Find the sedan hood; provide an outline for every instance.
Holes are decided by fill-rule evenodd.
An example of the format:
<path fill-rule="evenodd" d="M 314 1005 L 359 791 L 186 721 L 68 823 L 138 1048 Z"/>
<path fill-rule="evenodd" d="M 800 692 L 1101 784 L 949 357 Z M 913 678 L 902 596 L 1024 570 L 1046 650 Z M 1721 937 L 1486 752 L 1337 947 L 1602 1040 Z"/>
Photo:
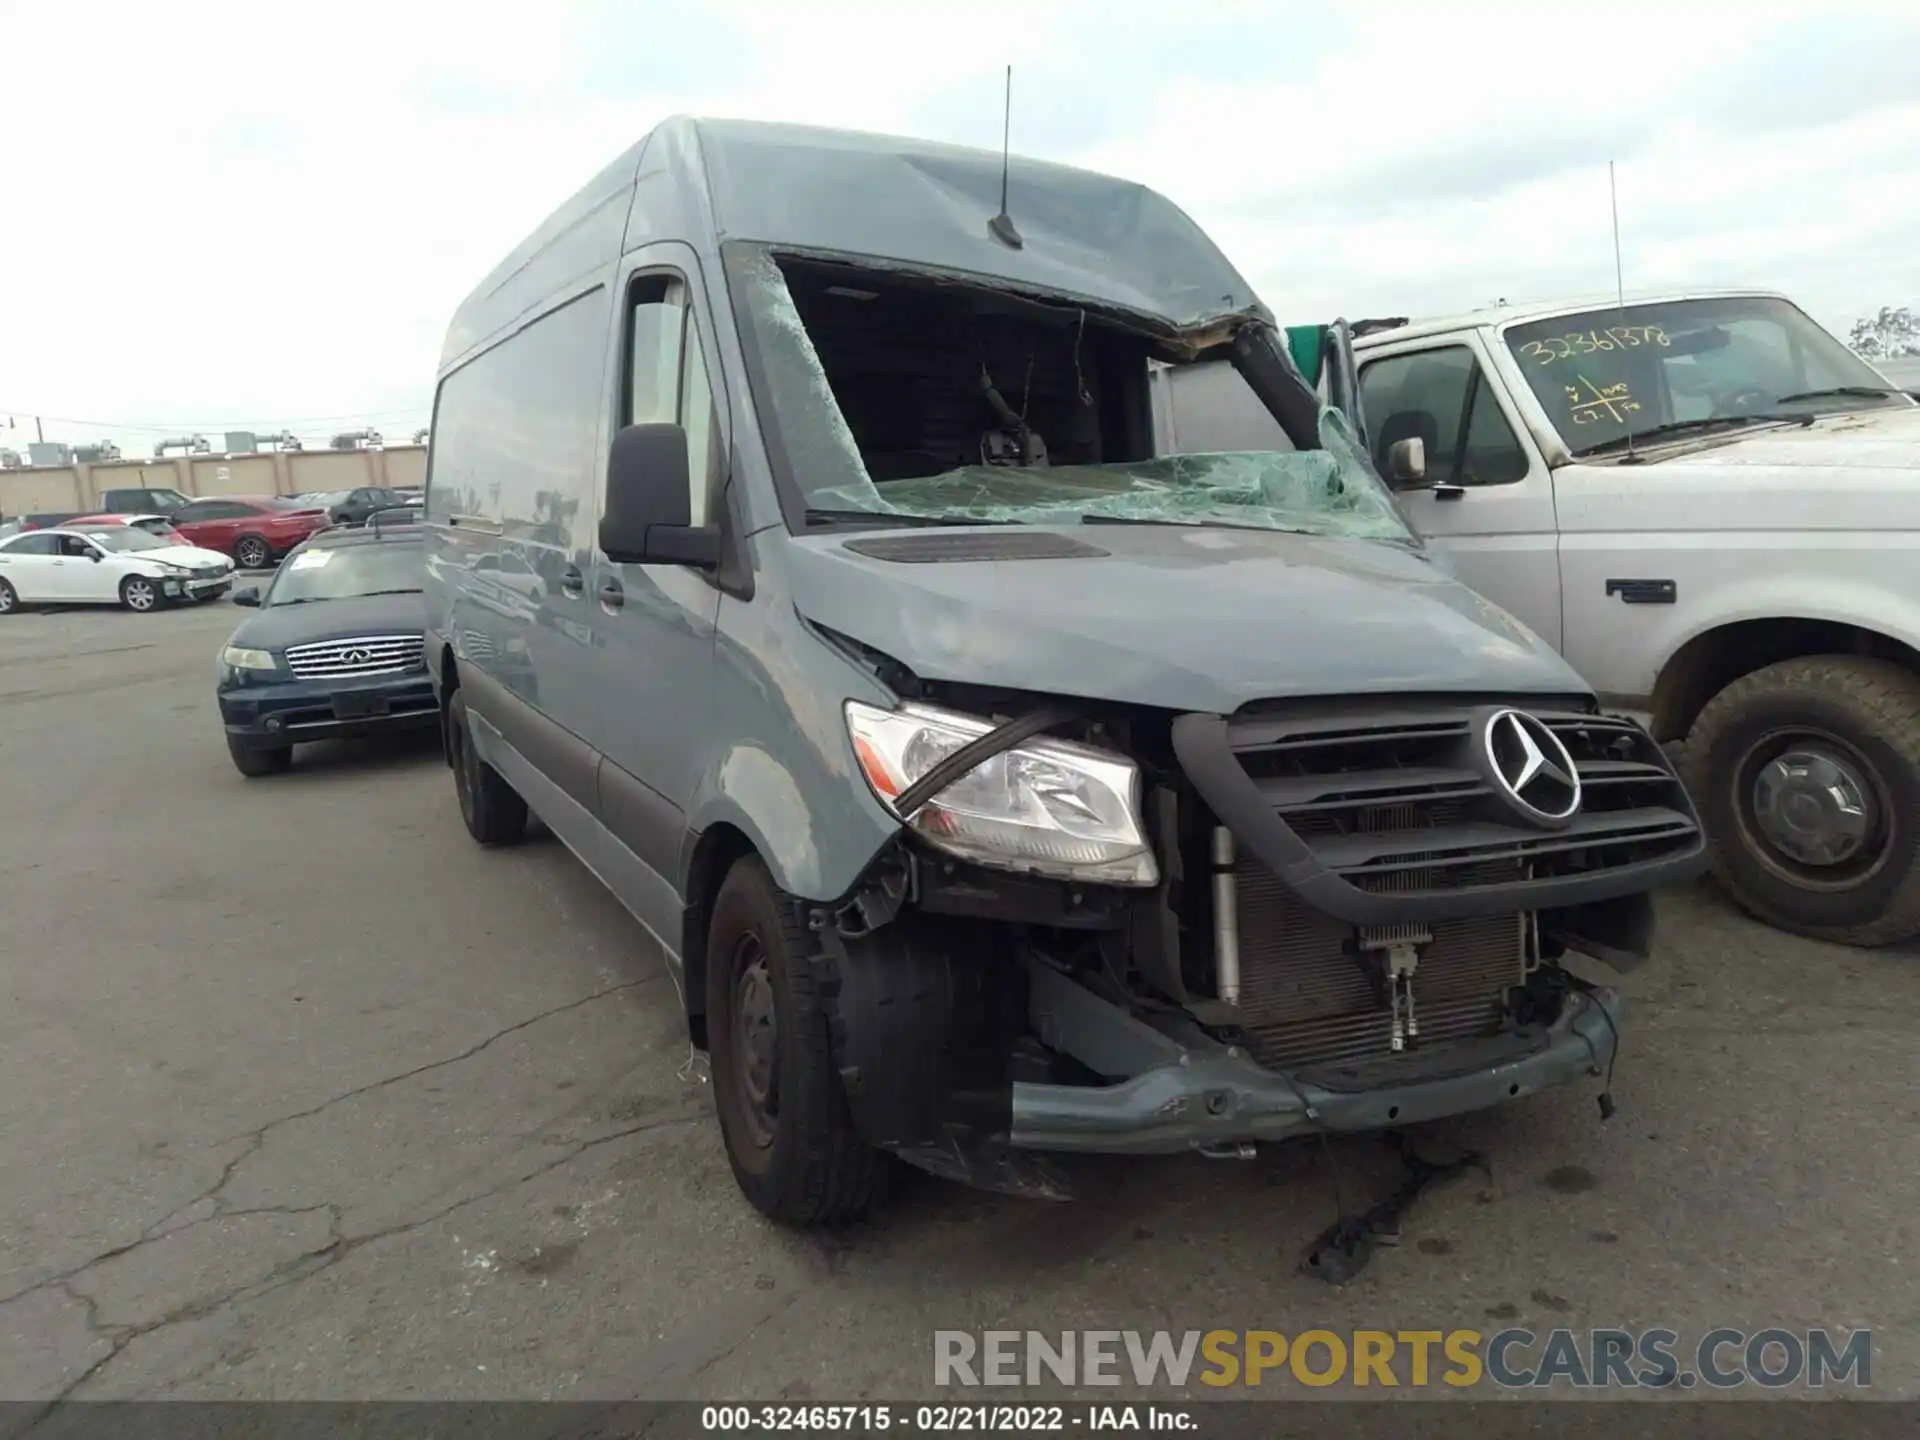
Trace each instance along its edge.
<path fill-rule="evenodd" d="M 1085 526 L 1062 532 L 1017 528 L 872 531 L 796 537 L 786 548 L 797 606 L 807 619 L 886 653 L 924 678 L 1220 714 L 1262 698 L 1429 692 L 1588 694 L 1588 689 L 1552 648 L 1499 608 L 1442 574 L 1421 554 L 1389 544 L 1247 530 L 1177 526 Z M 981 556 L 902 563 L 849 549 L 856 545 Z M 1073 558 L 996 558 L 992 551 L 1044 547 L 1089 549 Z"/>
<path fill-rule="evenodd" d="M 180 544 L 136 552 L 138 558 L 156 559 L 171 564 L 197 568 L 207 566 L 218 566 L 224 569 L 232 568 L 232 558 L 221 552 L 186 544 Z"/>
<path fill-rule="evenodd" d="M 270 606 L 250 616 L 240 624 L 229 643 L 240 647 L 278 650 L 290 645 L 376 635 L 425 633 L 426 612 L 423 598 L 418 592 Z"/>

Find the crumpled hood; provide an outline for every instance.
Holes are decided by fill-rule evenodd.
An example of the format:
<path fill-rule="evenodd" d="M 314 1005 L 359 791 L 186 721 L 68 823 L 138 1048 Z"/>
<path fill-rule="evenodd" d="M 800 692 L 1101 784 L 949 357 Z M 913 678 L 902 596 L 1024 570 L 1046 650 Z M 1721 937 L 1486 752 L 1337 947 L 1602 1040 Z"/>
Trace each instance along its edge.
<path fill-rule="evenodd" d="M 1445 575 L 1419 554 L 1388 544 L 1257 531 L 1175 526 L 1076 526 L 1056 533 L 1025 529 L 878 531 L 796 537 L 782 548 L 796 605 L 804 617 L 888 654 L 921 677 L 1220 714 L 1261 698 L 1393 692 L 1456 692 L 1585 695 L 1589 689 L 1548 645 L 1500 609 Z M 929 536 L 1060 533 L 1108 552 L 1087 557 L 898 563 L 855 553 L 844 542 L 902 533 Z"/>
<path fill-rule="evenodd" d="M 1662 458 L 1657 463 L 1679 466 L 1717 466 L 1896 470 L 1905 472 L 1920 469 L 1920 405 L 1829 416 L 1812 424 L 1767 428 L 1744 437 Z"/>
<path fill-rule="evenodd" d="M 184 543 L 132 553 L 139 558 L 160 560 L 170 564 L 195 568 L 215 566 L 225 569 L 231 569 L 233 565 L 231 557 L 223 553 Z"/>
<path fill-rule="evenodd" d="M 244 619 L 228 643 L 236 646 L 277 650 L 289 645 L 379 635 L 424 634 L 426 622 L 425 598 L 419 593 L 361 597 L 268 607 Z"/>

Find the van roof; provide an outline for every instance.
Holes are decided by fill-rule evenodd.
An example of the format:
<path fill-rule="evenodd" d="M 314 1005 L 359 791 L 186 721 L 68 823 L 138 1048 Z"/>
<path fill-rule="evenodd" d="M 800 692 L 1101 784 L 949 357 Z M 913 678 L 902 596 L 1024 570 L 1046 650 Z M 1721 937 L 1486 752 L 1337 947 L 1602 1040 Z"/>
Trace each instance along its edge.
<path fill-rule="evenodd" d="M 1620 305 L 1619 297 L 1615 292 L 1519 304 L 1503 304 L 1455 314 L 1418 319 L 1368 332 L 1354 341 L 1356 350 L 1406 339 L 1479 327 L 1498 327 Z M 1629 306 L 1699 299 L 1750 297 L 1791 300 L 1779 292 L 1756 289 L 1702 289 L 1697 290 L 1627 293 L 1624 301 Z"/>
<path fill-rule="evenodd" d="M 487 341 L 529 320 L 626 253 L 652 240 L 681 240 L 709 261 L 724 241 L 759 242 L 784 250 L 881 258 L 894 267 L 967 275 L 1140 315 L 1185 330 L 1237 314 L 1267 314 L 1250 287 L 1207 235 L 1175 204 L 1144 186 L 1072 167 L 1014 156 L 1009 167 L 1007 209 L 1025 243 L 1016 250 L 990 237 L 986 222 L 1001 209 L 1002 156 L 994 151 L 826 128 L 680 116 L 664 121 L 576 193 L 505 259 L 459 306 L 442 350 L 443 372 Z"/>

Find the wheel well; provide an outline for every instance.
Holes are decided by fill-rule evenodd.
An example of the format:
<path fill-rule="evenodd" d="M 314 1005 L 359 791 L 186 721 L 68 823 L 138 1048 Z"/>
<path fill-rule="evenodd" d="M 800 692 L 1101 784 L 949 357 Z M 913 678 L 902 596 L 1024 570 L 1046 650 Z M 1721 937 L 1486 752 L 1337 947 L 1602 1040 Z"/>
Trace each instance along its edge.
<path fill-rule="evenodd" d="M 442 745 L 443 759 L 450 767 L 453 763 L 453 749 L 450 742 L 449 715 L 451 697 L 459 687 L 459 676 L 457 663 L 451 645 L 443 645 L 440 655 L 439 672 L 439 697 L 440 703 L 439 732 Z"/>
<path fill-rule="evenodd" d="M 1812 655 L 1847 654 L 1886 660 L 1920 674 L 1920 652 L 1900 641 L 1860 626 L 1837 622 L 1790 618 L 1772 618 L 1728 624 L 1693 638 L 1670 659 L 1656 682 L 1652 705 L 1654 736 L 1663 743 L 1683 739 L 1707 702 L 1735 679 L 1781 661 Z"/>
<path fill-rule="evenodd" d="M 702 832 L 693 852 L 683 893 L 687 898 L 682 924 L 681 947 L 684 993 L 691 1041 L 697 1048 L 706 1049 L 705 981 L 707 937 L 712 904 L 733 864 L 756 849 L 745 833 L 730 824 L 718 823 Z"/>

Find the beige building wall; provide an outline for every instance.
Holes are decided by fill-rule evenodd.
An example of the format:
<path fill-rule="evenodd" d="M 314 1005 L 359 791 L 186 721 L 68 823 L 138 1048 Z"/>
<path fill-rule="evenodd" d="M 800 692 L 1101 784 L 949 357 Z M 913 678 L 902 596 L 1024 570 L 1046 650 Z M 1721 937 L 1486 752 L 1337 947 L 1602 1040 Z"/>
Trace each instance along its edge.
<path fill-rule="evenodd" d="M 171 487 L 189 495 L 286 495 L 311 491 L 350 489 L 369 484 L 416 488 L 425 484 L 427 447 L 406 445 L 379 450 L 349 451 L 322 450 L 228 456 L 197 455 L 63 467 L 39 467 L 0 471 L 0 516 L 11 518 L 24 513 L 92 508 L 107 489 Z"/>

